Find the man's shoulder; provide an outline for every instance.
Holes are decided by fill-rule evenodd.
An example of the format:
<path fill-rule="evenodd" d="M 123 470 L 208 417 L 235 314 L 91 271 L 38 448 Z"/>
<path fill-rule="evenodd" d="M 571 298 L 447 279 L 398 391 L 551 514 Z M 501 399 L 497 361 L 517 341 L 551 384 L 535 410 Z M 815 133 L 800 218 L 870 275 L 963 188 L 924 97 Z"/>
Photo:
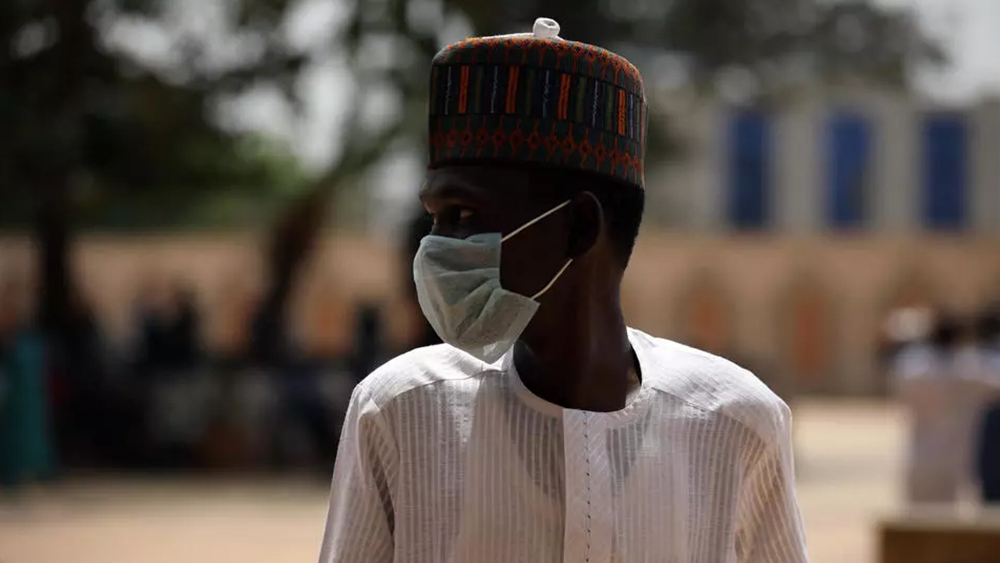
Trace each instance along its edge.
<path fill-rule="evenodd" d="M 790 410 L 785 402 L 750 371 L 725 358 L 672 341 L 633 331 L 633 342 L 638 343 L 644 366 L 650 373 L 644 373 L 642 377 L 649 377 L 652 388 L 696 408 L 713 417 L 725 417 L 743 424 L 768 441 L 784 431 L 790 420 Z"/>
<path fill-rule="evenodd" d="M 358 389 L 379 406 L 383 407 L 396 398 L 413 390 L 442 382 L 466 380 L 491 371 L 494 367 L 446 344 L 441 344 L 412 350 L 394 358 L 374 371 L 358 384 Z"/>

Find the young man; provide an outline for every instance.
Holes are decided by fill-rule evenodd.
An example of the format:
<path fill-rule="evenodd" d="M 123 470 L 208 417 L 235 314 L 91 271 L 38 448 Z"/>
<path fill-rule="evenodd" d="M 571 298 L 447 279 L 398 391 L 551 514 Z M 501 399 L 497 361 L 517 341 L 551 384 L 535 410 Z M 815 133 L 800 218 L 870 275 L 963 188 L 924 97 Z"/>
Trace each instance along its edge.
<path fill-rule="evenodd" d="M 961 348 L 964 329 L 959 319 L 939 311 L 934 314 L 933 323 L 927 335 L 901 350 L 894 363 L 893 386 L 896 398 L 905 409 L 910 423 L 906 470 L 906 501 L 911 504 L 950 504 L 956 502 L 966 476 L 972 429 L 970 411 L 967 374 L 958 368 L 957 356 Z"/>
<path fill-rule="evenodd" d="M 646 107 L 638 71 L 624 59 L 596 47 L 562 40 L 552 20 L 539 20 L 533 34 L 467 40 L 443 50 L 433 61 L 430 116 L 431 168 L 421 197 L 435 224 L 414 259 L 414 273 L 422 310 L 446 344 L 412 351 L 381 367 L 356 388 L 339 446 L 321 563 L 492 563 L 725 562 L 798 563 L 807 559 L 793 485 L 788 407 L 749 373 L 726 361 L 625 327 L 618 293 L 642 217 Z"/>
<path fill-rule="evenodd" d="M 976 324 L 979 379 L 982 400 L 979 411 L 975 413 L 976 419 L 974 439 L 975 479 L 980 487 L 980 498 L 985 504 L 994 505 L 1000 504 L 1000 307 L 992 303 L 979 317 Z"/>

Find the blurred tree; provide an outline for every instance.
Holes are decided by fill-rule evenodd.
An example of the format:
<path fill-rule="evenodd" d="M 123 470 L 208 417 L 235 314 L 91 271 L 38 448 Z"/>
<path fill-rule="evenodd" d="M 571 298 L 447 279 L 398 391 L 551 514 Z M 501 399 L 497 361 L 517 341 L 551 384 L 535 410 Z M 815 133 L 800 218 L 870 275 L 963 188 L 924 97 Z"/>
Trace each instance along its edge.
<path fill-rule="evenodd" d="M 552 17 L 560 23 L 564 37 L 603 46 L 626 55 L 643 72 L 647 93 L 652 99 L 665 89 L 687 84 L 703 92 L 737 90 L 743 102 L 761 102 L 804 86 L 855 80 L 899 90 L 909 89 L 917 68 L 945 63 L 941 47 L 924 32 L 909 11 L 879 6 L 869 0 L 538 0 L 356 0 L 343 37 L 360 92 L 387 91 L 387 98 L 396 102 L 391 115 L 402 134 L 394 140 L 413 149 L 424 144 L 427 61 L 448 42 L 470 35 L 489 35 L 529 31 L 536 16 Z M 654 158 L 679 149 L 669 135 L 667 118 L 657 113 L 664 109 L 653 100 L 648 151 Z M 402 260 L 411 263 L 420 239 L 430 228 L 417 212 L 403 236 Z M 425 343 L 432 343 L 436 337 L 428 325 L 421 325 Z M 416 309 L 413 287 L 408 283 L 410 304 Z"/>
<path fill-rule="evenodd" d="M 648 95 L 679 83 L 693 85 L 701 90 L 740 89 L 743 101 L 759 101 L 801 86 L 857 80 L 883 87 L 908 89 L 917 68 L 946 62 L 941 46 L 924 32 L 909 10 L 878 6 L 871 0 L 602 0 L 506 0 L 502 2 L 484 2 L 480 0 L 357 0 L 347 27 L 346 43 L 363 92 L 389 88 L 391 98 L 399 101 L 397 115 L 401 127 L 418 139 L 424 124 L 426 62 L 442 45 L 463 35 L 487 35 L 529 31 L 534 18 L 541 15 L 559 20 L 565 37 L 608 47 L 629 57 L 644 73 Z M 653 154 L 673 149 L 663 121 L 654 119 L 649 146 Z"/>
<path fill-rule="evenodd" d="M 300 194 L 309 186 L 309 179 L 291 149 L 278 141 L 253 134 L 243 134 L 234 139 L 234 155 L 220 154 L 217 158 L 235 158 L 234 165 L 243 166 L 244 173 L 255 172 L 245 181 L 228 183 L 225 177 L 219 177 L 219 184 L 198 188 L 196 183 L 173 186 L 165 183 L 148 186 L 132 185 L 126 187 L 93 187 L 77 194 L 73 201 L 74 224 L 83 229 L 95 228 L 113 232 L 129 232 L 170 229 L 227 229 L 249 224 L 267 223 L 274 214 L 274 210 Z M 22 189 L 4 191 L 4 201 L 0 208 L 0 229 L 24 230 L 32 225 L 32 210 L 36 205 L 37 192 Z"/>
<path fill-rule="evenodd" d="M 5 210 L 32 210 L 41 256 L 42 324 L 57 332 L 64 325 L 72 288 L 68 260 L 73 222 L 83 213 L 121 215 L 126 201 L 152 202 L 163 211 L 231 193 L 259 197 L 296 185 L 305 198 L 293 215 L 302 213 L 303 206 L 320 205 L 331 189 L 348 185 L 385 156 L 421 147 L 425 118 L 427 61 L 445 42 L 465 34 L 488 34 L 527 30 L 537 14 L 559 19 L 567 36 L 622 51 L 643 69 L 651 92 L 657 91 L 668 69 L 681 69 L 684 79 L 711 89 L 735 81 L 755 83 L 758 96 L 789 83 L 860 78 L 905 89 L 917 64 L 942 61 L 940 49 L 926 37 L 907 12 L 878 7 L 866 0 L 547 0 L 339 0 L 346 22 L 325 44 L 305 47 L 288 38 L 289 19 L 298 11 L 323 0 L 15 0 L 0 3 L 0 126 L 0 194 Z M 255 87 L 268 84 L 298 108 L 297 79 L 310 59 L 323 52 L 347 59 L 353 108 L 339 128 L 343 146 L 315 183 L 308 184 L 293 170 L 282 181 L 275 172 L 290 167 L 247 148 L 255 142 L 221 124 L 219 105 Z M 297 258 L 273 263 L 273 268 L 296 269 L 307 254 L 308 237 L 277 233 L 275 241 L 302 248 L 273 254 Z M 653 135 L 651 150 L 662 150 L 664 135 Z M 152 56 L 142 46 L 157 42 L 161 48 Z M 289 275 L 274 275 L 284 287 Z"/>
<path fill-rule="evenodd" d="M 86 219 L 128 227 L 149 221 L 162 225 L 180 217 L 189 219 L 213 208 L 243 202 L 278 202 L 298 193 L 300 198 L 282 224 L 301 216 L 304 205 L 322 207 L 331 188 L 344 184 L 380 157 L 387 141 L 397 135 L 400 129 L 363 127 L 354 119 L 341 130 L 351 138 L 318 182 L 307 182 L 294 159 L 257 138 L 223 125 L 220 105 L 262 85 L 280 92 L 295 110 L 298 106 L 296 84 L 303 68 L 315 54 L 291 41 L 285 25 L 302 2 L 287 0 L 22 0 L 0 3 L 0 130 L 0 225 L 28 217 L 40 250 L 40 321 L 57 340 L 66 338 L 67 318 L 73 287 L 69 260 L 73 227 Z M 312 220 L 301 226 L 302 236 L 279 224 L 274 235 L 270 255 L 276 259 L 269 267 L 277 295 L 283 295 L 319 229 Z"/>
<path fill-rule="evenodd" d="M 221 96 L 236 94 L 262 79 L 289 91 L 304 58 L 278 41 L 268 41 L 224 67 L 207 61 L 205 41 L 182 30 L 167 51 L 181 63 L 163 69 L 111 40 L 113 27 L 124 22 L 140 26 L 166 16 L 176 3 L 156 0 L 22 0 L 0 4 L 0 127 L 5 133 L 0 140 L 0 192 L 3 201 L 34 213 L 34 230 L 40 253 L 40 322 L 59 349 L 68 349 L 71 301 L 78 292 L 73 286 L 69 259 L 73 224 L 87 204 L 113 201 L 137 192 L 155 199 L 156 194 L 169 194 L 175 201 L 211 191 L 271 189 L 273 164 L 249 151 L 240 134 L 221 128 L 211 115 L 212 105 Z M 279 1 L 249 1 L 229 4 L 230 24 L 241 35 L 265 37 L 282 22 Z"/>

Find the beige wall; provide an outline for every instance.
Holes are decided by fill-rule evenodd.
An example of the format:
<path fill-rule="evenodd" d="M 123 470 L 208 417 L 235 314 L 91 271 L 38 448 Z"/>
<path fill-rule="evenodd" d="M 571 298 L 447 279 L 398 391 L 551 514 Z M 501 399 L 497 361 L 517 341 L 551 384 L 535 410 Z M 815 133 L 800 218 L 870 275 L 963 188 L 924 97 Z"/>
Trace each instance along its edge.
<path fill-rule="evenodd" d="M 786 325 L 788 296 L 797 282 L 814 283 L 829 304 L 828 314 L 833 360 L 825 381 L 812 386 L 819 390 L 866 394 L 880 387 L 874 378 L 874 350 L 882 316 L 897 295 L 909 288 L 927 288 L 928 297 L 961 312 L 972 312 L 980 304 L 1000 293 L 1000 241 L 963 238 L 927 237 L 906 239 L 855 237 L 800 239 L 769 237 L 711 238 L 697 239 L 652 234 L 644 236 L 626 281 L 626 310 L 632 325 L 683 340 L 686 320 L 679 316 L 684 285 L 711 276 L 726 295 L 724 300 L 732 305 L 735 347 L 779 370 L 790 339 Z"/>
<path fill-rule="evenodd" d="M 960 237 L 855 237 L 827 238 L 681 236 L 658 232 L 643 233 L 625 283 L 624 305 L 629 324 L 660 336 L 689 341 L 693 321 L 687 316 L 693 288 L 703 288 L 717 299 L 729 324 L 730 348 L 767 366 L 765 378 L 797 377 L 804 380 L 801 386 L 814 391 L 865 394 L 880 388 L 874 373 L 874 350 L 882 315 L 895 297 L 908 288 L 924 291 L 930 299 L 965 312 L 1000 293 L 1000 239 Z M 252 236 L 135 237 L 84 237 L 78 245 L 74 263 L 107 328 L 119 335 L 128 333 L 130 305 L 140 286 L 151 277 L 188 280 L 197 286 L 204 307 L 212 311 L 207 332 L 211 341 L 220 347 L 238 314 L 239 302 L 260 289 L 260 265 L 256 241 Z M 402 341 L 410 324 L 399 297 L 400 282 L 406 275 L 391 243 L 361 238 L 331 237 L 326 241 L 299 294 L 296 305 L 296 326 L 318 346 L 343 350 L 348 344 L 354 301 L 374 298 L 384 303 L 394 341 Z M 796 289 L 811 289 L 824 302 L 830 363 L 823 373 L 792 375 L 788 359 L 793 336 L 789 319 Z M 25 239 L 0 237 L 0 275 L 30 271 L 32 249 Z"/>

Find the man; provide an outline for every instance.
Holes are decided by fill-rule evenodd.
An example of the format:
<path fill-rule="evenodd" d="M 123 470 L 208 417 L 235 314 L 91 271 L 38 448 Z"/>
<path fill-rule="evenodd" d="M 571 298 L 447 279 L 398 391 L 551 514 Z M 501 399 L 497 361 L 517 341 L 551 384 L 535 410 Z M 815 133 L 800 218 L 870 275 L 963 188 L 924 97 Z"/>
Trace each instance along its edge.
<path fill-rule="evenodd" d="M 430 118 L 431 159 L 423 201 L 435 224 L 414 259 L 414 273 L 422 310 L 446 344 L 412 351 L 380 368 L 356 388 L 345 424 L 334 476 L 321 562 L 465 563 L 555 562 L 802 562 L 807 557 L 794 492 L 787 406 L 749 373 L 722 359 L 626 328 L 619 304 L 620 283 L 637 234 L 644 200 L 642 158 L 647 113 L 638 71 L 621 57 L 595 47 L 562 40 L 554 21 L 538 20 L 534 34 L 472 39 L 446 48 L 433 61 Z"/>
<path fill-rule="evenodd" d="M 0 493 L 4 493 L 6 488 L 15 493 L 24 485 L 42 479 L 51 478 L 56 468 L 48 421 L 50 412 L 44 344 L 33 326 L 25 304 L 26 287 L 15 281 L 0 286 L 0 383 L 3 387 L 0 391 Z"/>
<path fill-rule="evenodd" d="M 907 412 L 910 425 L 906 469 L 906 500 L 912 504 L 950 504 L 956 502 L 967 473 L 972 425 L 970 414 L 974 409 L 966 402 L 975 395 L 968 391 L 968 379 L 957 358 L 961 348 L 964 328 L 958 317 L 937 310 L 925 338 L 918 338 L 901 350 L 894 361 L 893 372 L 893 384 L 895 396 Z"/>
<path fill-rule="evenodd" d="M 981 385 L 983 402 L 980 411 L 976 413 L 977 420 L 975 452 L 975 476 L 980 486 L 980 498 L 984 503 L 993 505 L 1000 504 L 1000 307 L 992 303 L 980 316 L 977 322 L 977 331 L 979 362 L 979 378 Z"/>

